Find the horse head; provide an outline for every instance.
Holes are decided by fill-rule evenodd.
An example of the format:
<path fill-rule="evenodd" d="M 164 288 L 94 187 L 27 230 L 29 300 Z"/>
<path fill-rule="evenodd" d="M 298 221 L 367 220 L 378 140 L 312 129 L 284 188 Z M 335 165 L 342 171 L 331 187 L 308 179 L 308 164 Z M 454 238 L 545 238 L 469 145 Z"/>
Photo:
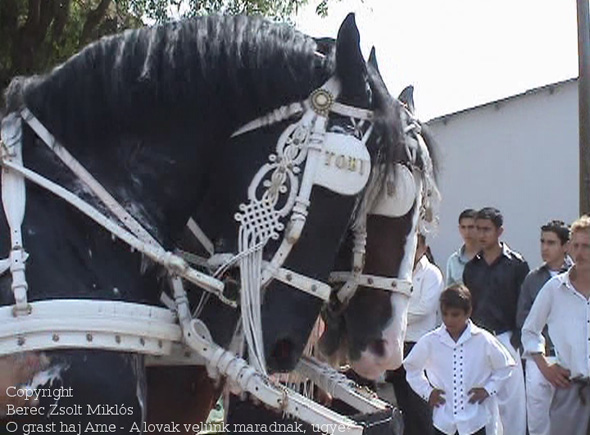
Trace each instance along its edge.
<path fill-rule="evenodd" d="M 429 231 L 434 223 L 439 194 L 435 183 L 436 161 L 432 138 L 414 116 L 412 88 L 408 86 L 397 100 L 390 97 L 388 92 L 376 92 L 386 98 L 379 106 L 385 109 L 376 113 L 376 119 L 381 120 L 389 134 L 378 135 L 386 145 L 373 175 L 346 241 L 341 247 L 335 270 L 348 272 L 335 272 L 332 277 L 337 284 L 332 300 L 324 312 L 326 330 L 320 341 L 320 349 L 332 360 L 349 360 L 355 371 L 365 378 L 376 379 L 386 370 L 399 367 L 402 361 L 413 266 L 418 232 Z M 370 57 L 370 77 L 373 88 L 385 88 L 376 64 L 374 50 Z"/>

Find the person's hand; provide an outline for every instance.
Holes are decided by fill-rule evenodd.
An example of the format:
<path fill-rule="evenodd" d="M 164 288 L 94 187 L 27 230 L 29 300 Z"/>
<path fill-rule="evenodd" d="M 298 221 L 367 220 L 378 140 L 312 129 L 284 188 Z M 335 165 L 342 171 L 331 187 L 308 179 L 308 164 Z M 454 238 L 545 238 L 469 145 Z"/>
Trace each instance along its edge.
<path fill-rule="evenodd" d="M 570 384 L 570 379 L 571 372 L 557 364 L 552 364 L 539 367 L 540 370 L 543 375 L 554 387 L 559 388 L 569 388 Z"/>
<path fill-rule="evenodd" d="M 9 397 L 9 393 L 8 388 L 13 387 L 18 388 L 22 385 L 28 383 L 37 372 L 43 369 L 47 362 L 39 353 L 33 352 L 27 352 L 23 354 L 12 355 L 4 357 L 0 357 L 0 416 L 7 412 L 7 405 L 12 405 L 16 407 L 25 406 L 35 406 L 34 400 L 25 400 L 25 397 Z"/>
<path fill-rule="evenodd" d="M 471 396 L 469 400 L 469 403 L 478 403 L 480 404 L 484 402 L 489 396 L 489 394 L 485 388 L 480 387 L 476 387 L 469 390 L 468 394 Z"/>
<path fill-rule="evenodd" d="M 434 408 L 438 407 L 442 405 L 446 402 L 445 398 L 442 396 L 446 393 L 442 390 L 438 389 L 434 389 L 431 393 L 428 402 L 429 405 Z"/>

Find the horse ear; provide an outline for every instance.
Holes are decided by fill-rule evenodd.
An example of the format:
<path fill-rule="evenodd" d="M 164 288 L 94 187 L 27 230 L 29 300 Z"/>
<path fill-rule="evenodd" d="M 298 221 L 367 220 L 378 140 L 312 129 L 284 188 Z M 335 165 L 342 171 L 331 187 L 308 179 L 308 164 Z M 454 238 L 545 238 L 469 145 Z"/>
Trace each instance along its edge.
<path fill-rule="evenodd" d="M 381 76 L 379 69 L 377 60 L 376 55 L 376 51 L 374 45 L 371 49 L 369 57 L 368 62 L 376 71 Z"/>
<path fill-rule="evenodd" d="M 414 114 L 415 110 L 414 100 L 413 97 L 414 87 L 411 85 L 409 85 L 401 92 L 398 98 L 398 100 L 406 106 L 410 112 L 410 113 Z"/>
<path fill-rule="evenodd" d="M 360 35 L 355 20 L 354 14 L 350 12 L 341 25 L 338 34 L 336 44 L 336 74 L 341 81 L 344 89 L 348 87 L 354 87 L 365 83 L 366 65 L 360 47 Z"/>

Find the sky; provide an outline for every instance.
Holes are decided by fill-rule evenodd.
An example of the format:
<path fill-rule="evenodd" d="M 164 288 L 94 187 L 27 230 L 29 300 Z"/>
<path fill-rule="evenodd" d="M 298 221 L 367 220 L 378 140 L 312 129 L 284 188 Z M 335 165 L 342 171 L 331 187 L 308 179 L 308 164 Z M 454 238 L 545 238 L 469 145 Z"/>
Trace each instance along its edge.
<path fill-rule="evenodd" d="M 418 117 L 423 121 L 520 93 L 533 88 L 572 78 L 578 75 L 576 0 L 330 0 L 328 18 L 320 18 L 314 13 L 318 0 L 310 0 L 309 6 L 302 9 L 294 19 L 297 28 L 310 35 L 336 37 L 340 24 L 349 12 L 354 12 L 361 37 L 361 48 L 367 58 L 371 47 L 375 46 L 380 70 L 391 93 L 397 95 L 408 84 L 415 86 L 414 98 Z"/>

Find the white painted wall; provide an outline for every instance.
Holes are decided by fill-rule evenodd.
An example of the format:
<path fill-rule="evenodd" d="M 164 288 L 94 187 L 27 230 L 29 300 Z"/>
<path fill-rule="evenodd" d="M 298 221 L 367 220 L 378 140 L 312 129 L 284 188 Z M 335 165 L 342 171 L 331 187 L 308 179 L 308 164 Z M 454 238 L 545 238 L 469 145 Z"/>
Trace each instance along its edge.
<path fill-rule="evenodd" d="M 577 81 L 572 80 L 529 91 L 524 94 L 428 121 L 440 146 L 442 163 L 440 186 L 443 197 L 438 234 L 429 240 L 437 264 L 444 270 L 448 256 L 461 245 L 461 240 L 457 228 L 457 217 L 463 209 L 493 206 L 503 211 L 505 232 L 503 238 L 510 247 L 522 253 L 533 269 L 541 263 L 539 243 L 541 225 L 552 219 L 561 219 L 569 224 L 578 217 L 579 185 L 578 109 Z"/>

